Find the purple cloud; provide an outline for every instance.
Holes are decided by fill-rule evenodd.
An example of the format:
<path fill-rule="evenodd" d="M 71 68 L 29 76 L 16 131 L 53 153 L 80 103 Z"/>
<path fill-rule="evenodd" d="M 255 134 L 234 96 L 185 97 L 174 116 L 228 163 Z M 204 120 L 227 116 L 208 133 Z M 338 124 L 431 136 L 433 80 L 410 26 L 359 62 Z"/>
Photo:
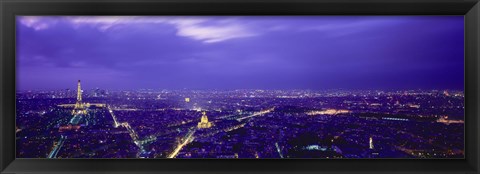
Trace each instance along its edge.
<path fill-rule="evenodd" d="M 19 89 L 58 89 L 71 87 L 78 78 L 84 80 L 86 87 L 96 87 L 122 89 L 147 88 L 219 88 L 223 89 L 246 88 L 286 89 L 295 88 L 321 89 L 338 88 L 362 88 L 385 89 L 412 88 L 448 88 L 463 89 L 463 16 L 346 16 L 254 17 L 224 16 L 210 17 L 176 16 L 166 17 L 107 16 L 101 17 L 73 16 L 53 17 L 23 16 L 17 18 L 17 80 Z"/>

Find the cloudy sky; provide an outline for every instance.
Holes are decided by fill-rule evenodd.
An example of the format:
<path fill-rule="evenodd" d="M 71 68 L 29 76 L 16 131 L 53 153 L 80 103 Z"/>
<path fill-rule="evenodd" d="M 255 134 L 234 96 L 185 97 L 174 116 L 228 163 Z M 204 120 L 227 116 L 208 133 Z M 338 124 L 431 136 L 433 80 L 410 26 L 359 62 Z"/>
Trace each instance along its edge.
<path fill-rule="evenodd" d="M 205 16 L 201 17 L 185 16 L 156 17 L 114 16 L 19 16 L 17 20 L 17 88 L 22 90 L 75 88 L 76 81 L 80 79 L 86 88 L 127 89 L 152 88 L 157 89 L 332 89 L 338 88 L 347 89 L 463 89 L 464 43 L 463 16 L 300 16 L 296 17 L 278 16 L 251 17 L 231 16 Z"/>

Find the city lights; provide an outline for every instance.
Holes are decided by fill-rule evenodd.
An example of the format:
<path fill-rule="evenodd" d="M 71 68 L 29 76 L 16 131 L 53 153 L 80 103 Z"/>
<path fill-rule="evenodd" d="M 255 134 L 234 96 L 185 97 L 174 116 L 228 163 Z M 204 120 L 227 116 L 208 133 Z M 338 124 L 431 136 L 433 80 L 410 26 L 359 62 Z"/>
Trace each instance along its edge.
<path fill-rule="evenodd" d="M 20 110 L 19 122 L 33 125 L 21 115 L 40 115 L 47 119 L 39 121 L 47 127 L 37 128 L 21 125 L 16 128 L 20 146 L 19 157 L 58 158 L 112 157 L 121 158 L 377 158 L 381 157 L 424 158 L 455 158 L 463 156 L 463 140 L 461 135 L 464 122 L 461 118 L 463 114 L 463 99 L 455 95 L 446 96 L 442 91 L 415 91 L 405 97 L 406 91 L 389 91 L 371 93 L 370 91 L 338 92 L 274 90 L 248 91 L 194 91 L 182 90 L 163 92 L 151 92 L 147 95 L 139 91 L 135 92 L 114 91 L 99 100 L 81 88 L 79 82 L 75 105 L 60 101 L 52 104 L 49 98 L 34 97 L 43 106 L 52 106 L 50 110 Z M 188 102 L 182 103 L 169 99 L 185 95 L 195 96 L 195 108 Z M 27 102 L 34 96 L 29 93 L 19 93 L 20 100 Z M 454 133 L 458 138 L 454 140 L 441 141 Z M 411 105 L 428 108 L 432 105 L 439 109 L 418 110 L 422 107 L 411 107 Z M 26 148 L 31 144 L 37 144 L 37 150 Z M 165 100 L 158 102 L 157 95 L 165 96 Z M 241 95 L 246 92 L 256 96 L 255 98 Z M 294 94 L 304 97 L 277 97 Z M 145 101 L 159 104 L 146 107 Z M 447 109 L 450 115 L 437 115 Z M 126 98 L 138 98 L 144 96 L 133 101 Z M 410 103 L 407 106 L 398 103 Z M 457 90 L 449 93 L 458 94 Z M 49 132 L 44 135 L 39 132 Z"/>
<path fill-rule="evenodd" d="M 247 159 L 290 158 L 342 159 L 389 158 L 465 158 L 465 113 L 464 16 L 222 16 L 19 16 L 16 19 L 16 38 L 15 151 L 16 158 L 88 159 L 187 158 L 198 159 L 221 158 Z"/>

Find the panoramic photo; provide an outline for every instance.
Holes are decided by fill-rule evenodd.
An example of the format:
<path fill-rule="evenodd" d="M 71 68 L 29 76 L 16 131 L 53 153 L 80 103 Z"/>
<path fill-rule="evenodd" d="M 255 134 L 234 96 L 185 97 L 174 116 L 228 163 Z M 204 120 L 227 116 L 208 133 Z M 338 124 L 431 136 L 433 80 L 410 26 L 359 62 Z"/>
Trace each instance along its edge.
<path fill-rule="evenodd" d="M 104 158 L 108 159 L 161 158 L 201 159 L 214 158 L 267 159 L 296 158 L 320 159 L 429 158 L 464 158 L 464 115 L 465 111 L 464 74 L 464 16 L 16 16 L 16 157 L 49 159 L 72 158 Z"/>

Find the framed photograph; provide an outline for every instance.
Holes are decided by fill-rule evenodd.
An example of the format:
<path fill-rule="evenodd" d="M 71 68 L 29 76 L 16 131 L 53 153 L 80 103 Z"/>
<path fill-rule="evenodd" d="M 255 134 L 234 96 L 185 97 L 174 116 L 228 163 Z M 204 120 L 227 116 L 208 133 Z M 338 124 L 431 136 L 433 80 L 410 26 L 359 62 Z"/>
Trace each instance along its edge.
<path fill-rule="evenodd" d="M 117 0 L 106 1 L 54 0 L 7 0 L 1 2 L 1 35 L 0 152 L 0 172 L 5 173 L 307 173 L 388 173 L 392 172 L 419 173 L 479 173 L 479 76 L 480 6 L 477 0 L 456 1 L 452 0 L 420 1 L 395 0 L 373 1 L 287 0 L 209 1 Z"/>

